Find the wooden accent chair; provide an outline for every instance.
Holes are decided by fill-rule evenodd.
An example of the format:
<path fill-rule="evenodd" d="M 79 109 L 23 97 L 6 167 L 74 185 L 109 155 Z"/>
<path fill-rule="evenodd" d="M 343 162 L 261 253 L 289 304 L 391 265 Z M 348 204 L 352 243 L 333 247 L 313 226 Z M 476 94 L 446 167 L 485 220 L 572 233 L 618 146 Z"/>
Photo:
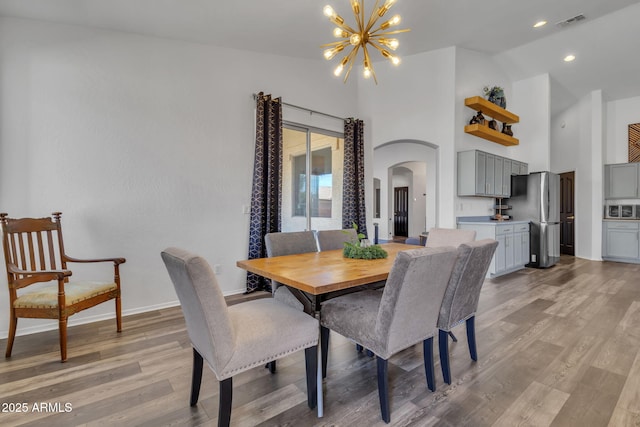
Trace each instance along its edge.
<path fill-rule="evenodd" d="M 205 259 L 182 249 L 166 248 L 161 255 L 180 301 L 193 349 L 193 367 L 190 405 L 195 406 L 198 400 L 202 377 L 203 361 L 207 362 L 220 384 L 218 426 L 229 426 L 232 406 L 232 376 L 276 359 L 305 349 L 306 382 L 309 408 L 317 407 L 317 366 L 318 320 L 303 312 L 273 298 L 264 298 L 245 302 L 228 307 L 213 272 Z"/>
<path fill-rule="evenodd" d="M 471 359 L 477 362 L 477 355 L 475 333 L 475 316 L 483 283 L 498 243 L 495 239 L 484 239 L 467 243 L 462 243 L 458 248 L 458 257 L 449 281 L 442 303 L 438 320 L 439 336 L 439 351 L 441 366 L 445 383 L 451 384 L 448 344 L 448 337 L 453 335 L 450 329 L 466 321 L 467 338 Z"/>
<path fill-rule="evenodd" d="M 70 315 L 115 298 L 117 332 L 121 332 L 121 298 L 119 265 L 126 262 L 124 258 L 84 259 L 72 258 L 65 253 L 61 226 L 61 212 L 53 212 L 53 217 L 10 219 L 6 213 L 0 213 L 0 219 L 3 235 L 3 245 L 8 281 L 10 305 L 10 321 L 6 352 L 6 356 L 10 358 L 16 331 L 18 318 L 36 318 L 59 319 L 59 326 L 61 359 L 63 363 L 67 358 L 67 320 Z M 85 281 L 69 282 L 72 271 L 67 268 L 67 263 L 85 263 L 112 262 L 114 267 L 113 281 L 107 282 Z M 32 285 L 43 282 L 47 284 L 25 289 Z"/>
<path fill-rule="evenodd" d="M 420 248 L 399 252 L 394 262 L 383 291 L 369 290 L 353 293 L 331 299 L 322 305 L 321 327 L 330 329 L 358 343 L 373 352 L 377 357 L 377 366 L 378 388 L 382 419 L 386 422 L 390 423 L 389 384 L 388 386 L 387 361 L 392 355 L 418 343 L 423 342 L 425 370 L 428 388 L 434 392 L 435 386 L 433 354 L 433 338 L 438 330 L 436 325 L 442 300 L 457 257 L 457 250 L 452 247 Z M 323 353 L 328 350 L 323 341 L 322 348 Z M 327 360 L 324 353 L 321 361 Z"/>

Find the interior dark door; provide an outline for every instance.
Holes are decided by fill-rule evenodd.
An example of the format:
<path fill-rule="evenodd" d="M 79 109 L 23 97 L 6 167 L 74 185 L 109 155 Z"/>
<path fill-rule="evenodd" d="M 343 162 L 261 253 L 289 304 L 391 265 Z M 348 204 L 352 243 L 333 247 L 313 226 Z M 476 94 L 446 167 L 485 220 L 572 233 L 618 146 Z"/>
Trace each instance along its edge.
<path fill-rule="evenodd" d="M 394 235 L 408 237 L 408 211 L 409 205 L 408 200 L 409 194 L 408 187 L 396 187 L 394 190 Z"/>
<path fill-rule="evenodd" d="M 561 224 L 560 247 L 560 254 L 575 255 L 574 241 L 575 237 L 574 218 L 575 220 L 574 205 L 574 191 L 575 187 L 574 182 L 574 172 L 560 173 L 560 220 Z"/>

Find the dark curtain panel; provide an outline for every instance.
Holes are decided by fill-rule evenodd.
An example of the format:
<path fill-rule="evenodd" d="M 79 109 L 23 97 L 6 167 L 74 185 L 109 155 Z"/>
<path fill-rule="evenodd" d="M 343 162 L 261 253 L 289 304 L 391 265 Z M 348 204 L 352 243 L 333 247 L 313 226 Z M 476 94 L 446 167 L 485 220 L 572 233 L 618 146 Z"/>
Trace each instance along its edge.
<path fill-rule="evenodd" d="M 364 143 L 363 132 L 364 124 L 362 120 L 352 119 L 346 119 L 344 126 L 344 167 L 343 190 L 343 210 L 342 214 L 343 228 L 351 228 L 353 223 L 357 224 L 359 233 L 367 235 L 366 225 L 365 202 L 364 161 Z"/>
<path fill-rule="evenodd" d="M 282 180 L 282 106 L 280 98 L 272 99 L 271 95 L 264 95 L 261 91 L 257 98 L 255 155 L 252 191 L 248 259 L 267 257 L 263 238 L 267 233 L 280 231 L 281 225 L 281 200 L 280 196 Z M 269 281 L 252 273 L 247 274 L 247 293 L 257 290 L 270 289 Z"/>

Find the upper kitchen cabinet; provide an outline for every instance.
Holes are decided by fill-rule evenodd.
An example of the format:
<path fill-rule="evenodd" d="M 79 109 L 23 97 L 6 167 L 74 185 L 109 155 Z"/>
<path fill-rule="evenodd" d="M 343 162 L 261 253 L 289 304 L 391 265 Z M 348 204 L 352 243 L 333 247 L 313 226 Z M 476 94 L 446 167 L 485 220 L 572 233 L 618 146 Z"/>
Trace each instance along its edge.
<path fill-rule="evenodd" d="M 640 163 L 626 163 L 624 164 L 615 164 L 605 165 L 605 199 L 634 199 L 640 197 L 639 191 L 640 169 Z"/>
<path fill-rule="evenodd" d="M 508 198 L 511 193 L 511 174 L 517 174 L 528 169 L 528 164 L 519 162 L 496 155 L 477 150 L 471 150 L 467 151 L 462 151 L 457 153 L 457 196 L 478 196 Z"/>
<path fill-rule="evenodd" d="M 465 98 L 465 106 L 470 108 L 496 120 L 503 123 L 510 124 L 519 122 L 519 117 L 515 114 L 492 103 L 479 96 Z M 486 122 L 483 124 L 476 123 L 465 126 L 465 132 L 484 139 L 506 146 L 514 146 L 519 144 L 519 140 L 509 135 L 490 128 Z"/>

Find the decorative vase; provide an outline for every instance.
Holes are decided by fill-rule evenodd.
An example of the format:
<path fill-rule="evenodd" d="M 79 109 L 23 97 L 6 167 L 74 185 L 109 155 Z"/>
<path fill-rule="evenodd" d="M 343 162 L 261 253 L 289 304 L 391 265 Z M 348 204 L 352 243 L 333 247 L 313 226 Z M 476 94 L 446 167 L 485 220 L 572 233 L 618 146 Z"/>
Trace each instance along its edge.
<path fill-rule="evenodd" d="M 497 131 L 497 122 L 495 120 L 491 120 L 488 122 L 488 126 L 489 128 Z"/>
<path fill-rule="evenodd" d="M 506 108 L 506 99 L 504 95 L 504 91 L 502 89 L 492 88 L 488 96 L 488 101 L 493 103 L 501 107 L 502 108 Z"/>
<path fill-rule="evenodd" d="M 513 136 L 513 132 L 511 129 L 511 125 L 509 124 L 503 123 L 502 133 L 506 134 L 510 136 Z"/>

